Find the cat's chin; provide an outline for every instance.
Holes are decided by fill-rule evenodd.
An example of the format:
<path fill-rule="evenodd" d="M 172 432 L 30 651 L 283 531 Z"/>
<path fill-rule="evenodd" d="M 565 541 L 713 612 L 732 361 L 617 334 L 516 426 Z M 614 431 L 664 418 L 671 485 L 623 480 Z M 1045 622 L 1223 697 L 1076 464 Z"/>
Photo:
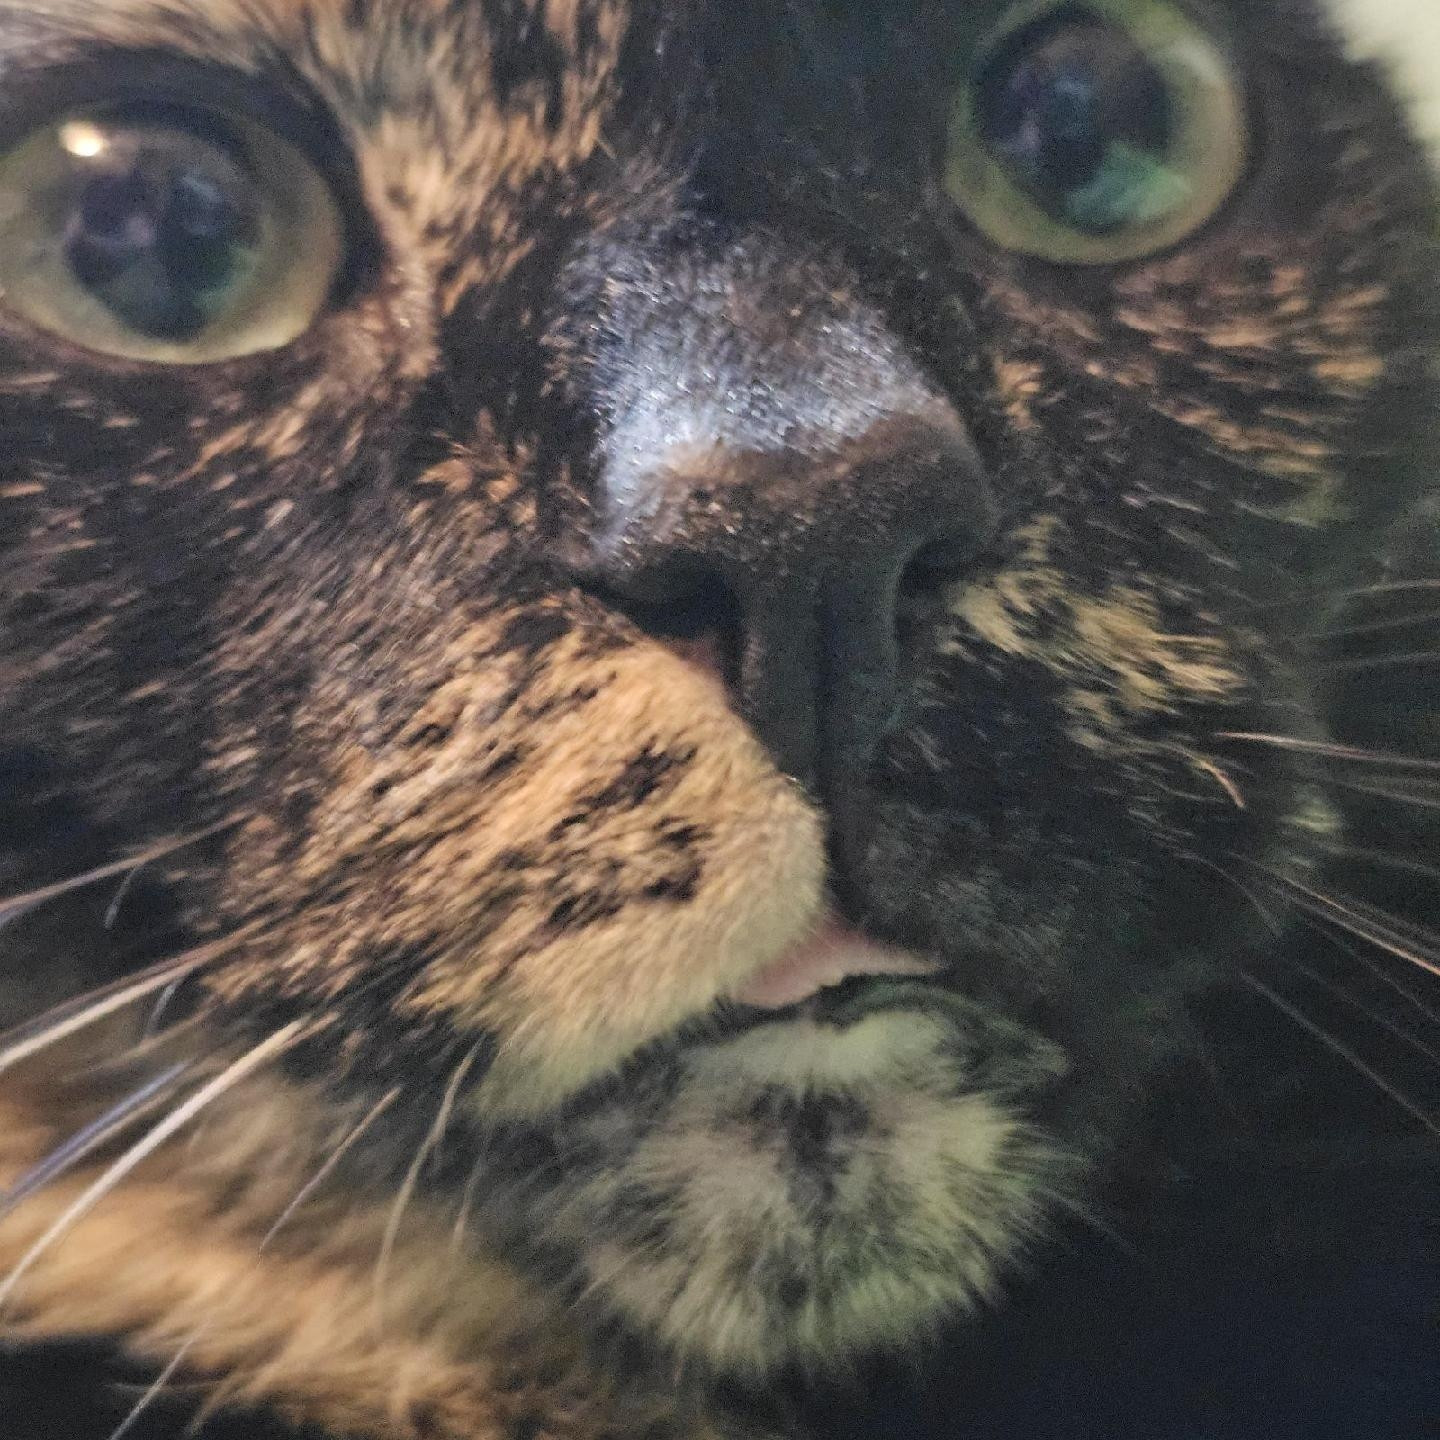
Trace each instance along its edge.
<path fill-rule="evenodd" d="M 637 1080 L 575 1123 L 574 1153 L 605 1157 L 569 1170 L 530 1213 L 547 1215 L 545 1241 L 572 1255 L 581 1290 L 666 1350 L 716 1371 L 755 1377 L 786 1364 L 825 1369 L 861 1352 L 901 1343 L 953 1311 L 971 1308 L 990 1296 L 1019 1249 L 1043 1226 L 1046 1195 L 1067 1187 L 1066 1165 L 1027 1122 L 1025 1092 L 1057 1078 L 1064 1061 L 1055 1048 L 1003 1021 L 986 1024 L 962 1002 L 940 1006 L 915 982 L 885 982 L 896 987 L 852 1018 L 781 1014 L 738 1032 L 686 1044 L 657 1075 Z"/>

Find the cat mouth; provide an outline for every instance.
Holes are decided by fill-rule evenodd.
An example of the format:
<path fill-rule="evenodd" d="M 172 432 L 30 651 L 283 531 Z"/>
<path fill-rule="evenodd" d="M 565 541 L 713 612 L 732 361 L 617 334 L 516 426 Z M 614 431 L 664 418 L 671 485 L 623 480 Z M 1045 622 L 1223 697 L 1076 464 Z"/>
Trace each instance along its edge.
<path fill-rule="evenodd" d="M 741 1032 L 769 1024 L 802 1021 L 843 1030 L 881 1011 L 899 1009 L 949 1014 L 953 1020 L 973 1029 L 975 1002 L 944 980 L 947 966 L 915 951 L 876 940 L 861 930 L 833 917 L 732 990 L 711 1014 L 709 1032 Z"/>
<path fill-rule="evenodd" d="M 737 986 L 695 1026 L 681 1034 L 679 1046 L 723 1044 L 768 1027 L 797 1025 L 797 1045 L 812 1047 L 818 1031 L 843 1032 L 870 1019 L 905 1011 L 923 1025 L 925 1016 L 941 1021 L 949 1038 L 946 1043 L 967 1086 L 1035 1097 L 1069 1075 L 1071 1063 L 1061 1047 L 1018 1017 L 999 1014 L 994 1006 L 966 993 L 945 964 L 908 949 L 879 941 L 833 917 Z"/>
<path fill-rule="evenodd" d="M 876 942 L 859 930 L 831 918 L 805 939 L 743 981 L 727 998 L 738 1006 L 763 1012 L 788 1011 L 842 989 L 853 995 L 868 991 L 875 981 L 878 994 L 897 979 L 934 978 L 943 967 L 910 951 Z"/>

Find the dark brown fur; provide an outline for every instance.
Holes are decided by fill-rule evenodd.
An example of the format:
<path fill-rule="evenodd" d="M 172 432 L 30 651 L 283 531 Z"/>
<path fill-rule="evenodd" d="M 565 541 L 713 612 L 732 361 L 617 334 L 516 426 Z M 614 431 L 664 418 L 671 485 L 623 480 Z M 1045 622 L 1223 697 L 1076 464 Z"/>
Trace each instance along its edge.
<path fill-rule="evenodd" d="M 24 1267 L 5 1311 L 15 1336 L 98 1335 L 158 1369 L 186 1346 L 184 1372 L 214 1398 L 373 1440 L 699 1435 L 714 1373 L 836 1364 L 994 1293 L 1011 1258 L 1136 1124 L 1180 995 L 1233 978 L 1267 946 L 1244 883 L 1312 878 L 1343 826 L 1340 801 L 1306 754 L 1226 739 L 1250 731 L 1324 740 L 1326 703 L 1285 601 L 1368 582 L 1385 533 L 1433 488 L 1436 233 L 1430 175 L 1377 75 L 1345 61 L 1310 3 L 1217 6 L 1259 117 L 1251 171 L 1219 217 L 1160 257 L 1077 272 L 998 252 L 938 195 L 935 167 L 962 8 L 913 0 L 847 50 L 822 7 L 611 0 L 206 0 L 0 4 L 5 137 L 121 78 L 246 109 L 285 129 L 329 174 L 350 226 L 351 262 L 332 306 L 287 349 L 193 369 L 100 358 L 0 313 L 0 797 L 0 874 L 13 894 L 173 842 L 109 919 L 40 907 L 6 927 L 5 950 L 67 992 L 109 963 L 122 969 L 186 944 L 202 951 L 157 1045 L 211 1073 L 290 1026 L 295 1042 Z M 730 686 L 661 637 L 588 561 L 605 549 L 607 476 L 636 395 L 750 394 L 712 436 L 737 452 L 773 426 L 790 468 L 674 518 L 679 536 L 721 554 L 737 529 L 839 574 L 876 497 L 819 461 L 878 373 L 972 441 L 999 516 L 980 554 L 915 595 L 901 633 L 912 684 L 874 753 L 791 779 L 769 701 L 782 663 L 745 659 Z M 853 1027 L 731 1030 L 725 997 L 809 930 L 837 891 L 852 921 L 944 963 L 953 1006 Z M 74 1102 L 44 1060 L 7 1088 L 2 1171 L 17 1178 L 133 1077 L 103 1074 Z M 13 1265 L 100 1173 L 91 1162 L 0 1219 L 0 1256 Z M 273 1241 L 268 1230 L 340 1145 L 345 1155 Z"/>

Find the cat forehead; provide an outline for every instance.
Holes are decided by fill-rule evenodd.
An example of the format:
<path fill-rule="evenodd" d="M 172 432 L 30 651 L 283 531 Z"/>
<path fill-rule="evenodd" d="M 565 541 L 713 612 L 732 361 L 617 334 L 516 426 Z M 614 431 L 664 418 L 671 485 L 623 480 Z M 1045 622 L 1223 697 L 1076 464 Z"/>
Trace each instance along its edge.
<path fill-rule="evenodd" d="M 602 22 L 622 19 L 631 8 L 630 0 L 519 0 L 502 7 L 476 0 L 107 0 L 98 6 L 91 0 L 2 0 L 0 14 L 49 21 L 119 43 L 167 43 L 213 55 L 216 43 L 245 44 L 248 40 L 329 36 L 338 41 L 350 35 L 408 38 L 415 52 L 449 35 L 474 42 L 533 34 L 539 28 L 560 42 L 581 48 L 588 32 Z"/>
<path fill-rule="evenodd" d="M 400 98 L 410 86 L 442 78 L 484 80 L 497 58 L 525 49 L 548 48 L 556 59 L 584 68 L 615 57 L 617 38 L 634 23 L 651 28 L 681 26 L 701 15 L 726 17 L 734 0 L 512 0 L 502 5 L 490 0 L 103 0 L 0 0 L 0 42 L 46 29 L 117 46 L 162 47 L 197 58 L 243 67 L 283 59 L 304 71 L 317 64 L 335 75 L 364 76 L 373 92 L 378 81 Z M 1355 41 L 1356 51 L 1415 63 L 1413 40 L 1440 36 L 1440 9 L 1427 0 L 1220 0 L 1221 8 L 1289 15 L 1319 12 Z M 939 27 L 975 14 L 998 17 L 1011 10 L 1032 8 L 1023 0 L 886 0 L 897 15 L 909 14 Z M 740 29 L 790 14 L 865 15 L 875 0 L 785 0 L 772 6 L 734 7 Z M 806 26 L 807 45 L 816 32 Z"/>
<path fill-rule="evenodd" d="M 722 47 L 728 32 L 742 42 L 753 27 L 775 25 L 775 50 L 783 62 L 785 47 L 816 43 L 816 27 L 787 28 L 787 15 L 864 16 L 875 0 L 785 0 L 770 7 L 725 0 L 393 0 L 26 0 L 0 0 L 0 55 L 35 53 L 42 64 L 99 46 L 185 57 L 273 81 L 289 71 L 333 107 L 340 122 L 370 127 L 396 115 L 427 113 L 443 145 L 488 119 L 513 119 L 542 104 L 552 131 L 584 123 L 588 113 L 612 98 L 627 32 L 677 31 L 705 17 L 725 19 L 734 6 L 733 31 L 707 23 L 704 32 Z M 1245 14 L 1274 12 L 1277 19 L 1322 16 L 1359 56 L 1390 61 L 1410 90 L 1435 90 L 1440 73 L 1440 7 L 1428 0 L 1221 0 L 1221 7 Z M 975 14 L 999 17 L 1023 0 L 885 0 L 896 15 L 910 15 L 940 40 L 949 24 Z M 647 51 L 654 62 L 659 42 L 630 50 L 631 59 Z"/>
<path fill-rule="evenodd" d="M 286 90 L 303 109 L 319 105 L 362 162 L 362 182 L 374 198 L 402 196 L 406 221 L 420 233 L 473 226 L 472 209 L 483 196 L 518 188 L 531 172 L 572 168 L 593 155 L 603 131 L 635 0 L 521 0 L 500 6 L 477 0 L 104 0 L 0 0 L 0 56 L 15 77 L 74 64 L 85 76 L 71 103 L 101 98 L 115 80 L 103 66 L 106 53 L 130 57 L 142 68 L 127 81 L 141 95 L 150 84 L 175 85 L 174 99 L 225 104 L 237 97 L 222 86 L 253 81 L 257 90 L 241 102 L 264 108 L 276 90 Z M 56 103 L 44 93 L 29 108 Z M 166 66 L 197 66 L 193 74 Z M 112 73 L 127 83 L 123 64 Z"/>
<path fill-rule="evenodd" d="M 96 47 L 195 61 L 270 80 L 298 77 L 345 122 L 374 127 L 395 116 L 428 116 L 443 144 L 456 126 L 472 131 L 488 106 L 503 100 L 508 118 L 544 101 L 551 129 L 561 129 L 577 109 L 594 102 L 615 66 L 631 16 L 632 0 L 520 0 L 500 7 L 480 0 L 103 0 L 0 0 L 0 53 L 44 63 L 94 60 Z"/>
<path fill-rule="evenodd" d="M 408 221 L 420 231 L 456 233 L 472 219 L 472 203 L 488 192 L 519 192 L 533 171 L 569 171 L 603 150 L 612 112 L 636 65 L 664 76 L 662 84 L 688 92 L 697 78 L 659 38 L 702 23 L 708 60 L 732 32 L 743 50 L 748 29 L 775 25 L 775 54 L 796 40 L 785 18 L 806 9 L 831 16 L 864 12 L 872 0 L 785 0 L 772 6 L 728 0 L 364 0 L 0 0 L 0 59 L 16 77 L 71 61 L 93 70 L 105 51 L 131 52 L 150 61 L 184 60 L 255 82 L 259 106 L 276 87 L 290 87 L 305 106 L 320 105 L 356 152 L 365 186 L 376 196 L 404 195 Z M 1431 138 L 1440 140 L 1440 115 L 1429 71 L 1440 72 L 1440 42 L 1426 50 L 1425 36 L 1440 38 L 1440 7 L 1427 0 L 1221 0 L 1236 15 L 1273 12 L 1278 20 L 1323 17 L 1357 58 L 1389 60 L 1408 90 L 1431 107 Z M 953 19 L 977 12 L 1000 16 L 1015 0 L 886 0 L 933 31 L 939 44 Z M 648 129 L 641 144 L 665 143 L 665 135 Z M 735 4 L 733 24 L 712 25 Z M 103 68 L 92 84 L 112 84 Z M 1422 44 L 1405 44 L 1413 28 Z M 196 98 L 207 100 L 202 77 Z"/>

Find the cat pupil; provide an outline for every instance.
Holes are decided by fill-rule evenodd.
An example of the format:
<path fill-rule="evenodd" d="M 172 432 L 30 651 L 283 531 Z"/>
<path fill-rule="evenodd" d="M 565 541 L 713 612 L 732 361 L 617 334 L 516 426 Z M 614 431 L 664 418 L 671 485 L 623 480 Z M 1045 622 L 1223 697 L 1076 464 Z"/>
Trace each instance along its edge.
<path fill-rule="evenodd" d="M 984 68 L 976 93 L 980 135 L 1009 176 L 1052 218 L 1093 235 L 1104 235 L 1154 217 L 1176 199 L 1168 161 L 1176 122 L 1167 79 L 1129 34 L 1117 25 L 1069 8 L 1019 31 Z"/>
<path fill-rule="evenodd" d="M 84 287 L 131 328 L 151 337 L 178 340 L 192 339 L 211 322 L 241 277 L 258 231 L 257 205 L 246 179 L 226 156 L 165 137 L 140 135 L 113 139 L 105 152 L 105 168 L 82 181 L 65 224 L 63 248 L 71 272 Z"/>

